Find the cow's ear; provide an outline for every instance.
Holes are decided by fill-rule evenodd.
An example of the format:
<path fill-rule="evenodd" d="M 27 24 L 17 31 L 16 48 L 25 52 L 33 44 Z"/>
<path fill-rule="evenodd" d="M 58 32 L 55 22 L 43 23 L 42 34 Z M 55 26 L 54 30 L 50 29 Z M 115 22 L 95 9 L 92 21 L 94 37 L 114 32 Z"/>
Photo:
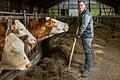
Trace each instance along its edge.
<path fill-rule="evenodd" d="M 52 21 L 52 23 L 57 23 L 54 21 Z"/>
<path fill-rule="evenodd" d="M 46 17 L 46 21 L 48 21 L 50 18 L 51 17 Z"/>
<path fill-rule="evenodd" d="M 50 19 L 51 20 L 52 20 L 51 16 Z"/>
<path fill-rule="evenodd" d="M 12 25 L 15 25 L 15 20 L 12 20 Z"/>
<path fill-rule="evenodd" d="M 11 29 L 14 30 L 15 30 L 15 24 L 12 24 Z"/>
<path fill-rule="evenodd" d="M 21 37 L 19 38 L 24 42 L 28 39 L 28 35 L 25 35 Z"/>

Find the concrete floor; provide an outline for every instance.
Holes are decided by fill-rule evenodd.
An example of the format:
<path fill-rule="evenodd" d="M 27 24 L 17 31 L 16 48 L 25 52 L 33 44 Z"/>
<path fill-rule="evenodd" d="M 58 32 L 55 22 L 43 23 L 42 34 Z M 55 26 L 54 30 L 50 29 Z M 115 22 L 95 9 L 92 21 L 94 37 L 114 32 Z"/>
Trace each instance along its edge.
<path fill-rule="evenodd" d="M 44 57 L 42 61 L 35 67 L 31 70 L 24 74 L 19 75 L 13 80 L 120 80 L 120 33 L 118 32 L 114 33 L 108 28 L 103 27 L 105 26 L 95 26 L 95 37 L 93 43 L 93 52 L 94 50 L 93 57 L 93 63 L 91 69 L 90 76 L 89 74 L 88 78 L 82 78 L 81 76 L 80 69 L 81 71 L 80 65 L 84 63 L 84 53 L 82 49 L 81 42 L 78 38 L 77 41 L 75 49 L 73 56 L 72 62 L 71 66 L 70 71 L 67 71 L 67 66 L 68 68 L 67 61 L 69 61 L 70 51 L 71 53 L 72 46 L 74 39 L 76 28 L 78 26 L 72 26 L 70 30 L 62 36 L 60 37 L 54 36 L 56 37 L 50 38 L 54 40 L 53 44 L 52 42 L 53 49 L 58 48 L 60 49 L 56 50 L 51 51 L 53 52 L 48 52 L 47 55 L 49 54 L 49 56 Z"/>

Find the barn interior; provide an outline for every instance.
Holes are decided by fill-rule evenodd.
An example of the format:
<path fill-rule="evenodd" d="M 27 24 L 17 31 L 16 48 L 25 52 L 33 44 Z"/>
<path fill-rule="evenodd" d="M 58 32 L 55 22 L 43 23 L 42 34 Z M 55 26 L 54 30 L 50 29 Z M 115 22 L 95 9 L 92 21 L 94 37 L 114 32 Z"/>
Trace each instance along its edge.
<path fill-rule="evenodd" d="M 79 16 L 78 11 L 78 0 L 25 0 L 0 0 L 0 21 L 7 19 L 8 21 L 7 25 L 10 26 L 11 23 L 10 20 L 18 19 L 22 19 L 21 23 L 22 22 L 29 31 L 29 20 L 32 18 L 38 20 L 41 18 L 50 17 L 56 19 L 69 25 L 69 31 L 58 34 L 52 35 L 53 36 L 48 35 L 41 39 L 36 45 L 29 53 L 26 53 L 28 58 L 32 64 L 32 68 L 23 71 L 19 70 L 1 70 L 0 76 L 0 80 L 85 80 L 120 80 L 120 67 L 119 69 L 120 63 L 120 11 L 120 0 L 85 0 L 87 7 L 92 14 L 94 22 L 94 31 L 95 35 L 92 46 L 93 48 L 93 61 L 90 75 L 86 78 L 82 78 L 81 75 L 81 71 L 82 65 L 84 62 L 84 58 L 85 58 L 83 49 L 82 44 L 80 39 L 77 39 L 71 64 L 69 73 L 68 71 L 67 71 L 72 48 L 75 37 L 76 31 L 79 24 L 77 20 Z M 0 54 L 1 56 L 1 51 Z"/>

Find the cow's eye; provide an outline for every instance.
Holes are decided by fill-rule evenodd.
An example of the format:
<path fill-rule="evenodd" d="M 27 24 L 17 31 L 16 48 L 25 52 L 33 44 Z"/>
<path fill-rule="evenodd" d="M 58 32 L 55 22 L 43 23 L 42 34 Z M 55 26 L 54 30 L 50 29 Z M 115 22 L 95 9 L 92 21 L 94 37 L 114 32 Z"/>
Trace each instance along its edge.
<path fill-rule="evenodd" d="M 23 58 L 26 59 L 26 57 Z"/>
<path fill-rule="evenodd" d="M 11 32 L 14 32 L 14 30 L 11 30 Z"/>
<path fill-rule="evenodd" d="M 24 29 L 19 29 L 22 31 Z"/>
<path fill-rule="evenodd" d="M 62 30 L 58 28 L 57 28 L 57 30 Z"/>

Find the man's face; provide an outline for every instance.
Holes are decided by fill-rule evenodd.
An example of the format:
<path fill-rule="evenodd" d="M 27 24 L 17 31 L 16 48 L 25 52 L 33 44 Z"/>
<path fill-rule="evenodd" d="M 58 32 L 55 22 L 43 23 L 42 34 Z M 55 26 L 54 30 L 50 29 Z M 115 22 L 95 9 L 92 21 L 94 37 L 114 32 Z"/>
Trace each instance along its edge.
<path fill-rule="evenodd" d="M 84 2 L 80 2 L 79 5 L 79 10 L 81 14 L 85 8 L 86 7 Z"/>

